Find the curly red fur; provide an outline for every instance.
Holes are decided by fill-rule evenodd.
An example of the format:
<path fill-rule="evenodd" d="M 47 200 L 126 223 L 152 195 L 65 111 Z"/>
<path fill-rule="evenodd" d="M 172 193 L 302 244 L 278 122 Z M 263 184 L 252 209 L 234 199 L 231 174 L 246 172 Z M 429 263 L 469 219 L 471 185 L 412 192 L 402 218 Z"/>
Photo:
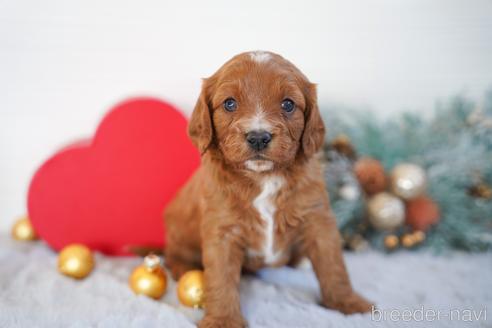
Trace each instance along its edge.
<path fill-rule="evenodd" d="M 204 81 L 203 88 L 190 121 L 189 135 L 202 154 L 202 164 L 185 186 L 180 190 L 165 212 L 167 243 L 165 251 L 166 262 L 176 280 L 189 269 L 204 268 L 206 283 L 206 298 L 205 317 L 200 323 L 201 327 L 241 327 L 246 324 L 240 312 L 238 285 L 242 268 L 253 272 L 266 265 L 279 266 L 297 262 L 300 257 L 307 256 L 311 261 L 320 285 L 323 305 L 347 314 L 370 311 L 371 304 L 352 290 L 341 252 L 341 241 L 330 206 L 317 154 L 322 146 L 325 130 L 317 105 L 316 88 L 295 66 L 280 56 L 269 52 L 239 54 L 225 64 L 212 76 Z M 267 148 L 259 153 L 248 146 L 245 137 L 256 118 L 273 136 Z M 286 98 L 292 99 L 296 107 L 292 113 L 284 113 L 279 104 Z M 229 112 L 223 109 L 223 101 L 232 97 L 238 101 L 237 111 Z M 269 221 L 264 218 L 272 215 L 271 235 L 267 237 Z M 253 168 L 247 166 L 246 161 L 251 161 Z M 267 253 L 267 246 L 271 246 L 271 253 Z M 265 164 L 264 169 L 253 169 Z M 255 55 L 263 56 L 256 60 Z"/>

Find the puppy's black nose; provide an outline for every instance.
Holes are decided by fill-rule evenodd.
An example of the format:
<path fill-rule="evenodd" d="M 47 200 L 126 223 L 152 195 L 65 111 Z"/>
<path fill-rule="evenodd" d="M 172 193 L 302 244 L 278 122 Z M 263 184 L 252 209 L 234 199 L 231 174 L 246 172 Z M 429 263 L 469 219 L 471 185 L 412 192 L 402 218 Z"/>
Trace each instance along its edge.
<path fill-rule="evenodd" d="M 252 131 L 248 133 L 247 132 L 246 139 L 250 147 L 255 150 L 258 151 L 262 150 L 267 147 L 268 143 L 272 140 L 272 136 L 269 132 L 265 131 Z"/>

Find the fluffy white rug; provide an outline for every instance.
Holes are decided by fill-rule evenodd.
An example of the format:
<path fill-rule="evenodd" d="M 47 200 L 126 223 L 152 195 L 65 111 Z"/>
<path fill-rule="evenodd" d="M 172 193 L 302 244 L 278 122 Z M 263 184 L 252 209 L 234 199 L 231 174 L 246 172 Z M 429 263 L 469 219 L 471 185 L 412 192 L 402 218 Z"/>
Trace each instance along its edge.
<path fill-rule="evenodd" d="M 377 303 L 381 312 L 374 314 L 344 316 L 337 312 L 325 309 L 316 304 L 319 294 L 316 280 L 310 268 L 298 269 L 282 268 L 261 271 L 257 277 L 247 276 L 241 280 L 242 310 L 251 327 L 491 327 L 492 305 L 492 253 L 472 254 L 454 253 L 438 257 L 423 252 L 400 252 L 389 255 L 369 251 L 364 253 L 346 254 L 346 260 L 355 289 Z M 96 270 L 85 280 L 75 281 L 58 274 L 56 267 L 56 254 L 40 242 L 30 244 L 16 242 L 5 236 L 0 236 L 0 327 L 193 327 L 203 314 L 201 310 L 195 310 L 182 307 L 177 300 L 175 283 L 171 281 L 166 296 L 158 302 L 141 296 L 135 296 L 128 287 L 127 280 L 132 268 L 140 263 L 139 258 L 108 258 L 97 254 Z"/>

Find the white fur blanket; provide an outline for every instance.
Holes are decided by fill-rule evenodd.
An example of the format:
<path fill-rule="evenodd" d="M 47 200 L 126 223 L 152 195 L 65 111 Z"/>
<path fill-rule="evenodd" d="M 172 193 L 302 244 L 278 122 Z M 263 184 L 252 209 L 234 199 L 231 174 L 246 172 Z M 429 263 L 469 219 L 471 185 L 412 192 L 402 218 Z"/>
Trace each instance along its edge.
<path fill-rule="evenodd" d="M 310 268 L 296 269 L 284 268 L 263 270 L 256 276 L 244 276 L 240 285 L 242 309 L 250 327 L 492 327 L 492 253 L 476 254 L 452 253 L 445 256 L 437 256 L 422 252 L 399 252 L 388 255 L 372 251 L 362 253 L 346 253 L 346 261 L 355 289 L 377 304 L 380 311 L 372 314 L 345 316 L 337 312 L 325 309 L 316 304 L 319 295 L 317 282 Z M 40 242 L 26 244 L 13 241 L 7 236 L 0 235 L 0 327 L 146 327 L 193 327 L 203 314 L 201 310 L 189 309 L 179 305 L 176 295 L 176 285 L 171 279 L 166 295 L 161 301 L 154 301 L 142 296 L 135 296 L 128 287 L 127 281 L 133 267 L 141 263 L 139 258 L 109 258 L 98 254 L 95 270 L 86 280 L 74 281 L 59 274 L 56 269 L 56 254 Z"/>

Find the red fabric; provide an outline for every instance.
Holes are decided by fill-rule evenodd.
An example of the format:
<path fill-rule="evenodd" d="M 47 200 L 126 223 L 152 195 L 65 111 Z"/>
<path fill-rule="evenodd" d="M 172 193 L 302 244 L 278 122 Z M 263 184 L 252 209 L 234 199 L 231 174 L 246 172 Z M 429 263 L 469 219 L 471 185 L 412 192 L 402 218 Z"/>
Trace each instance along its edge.
<path fill-rule="evenodd" d="M 129 246 L 164 246 L 163 210 L 179 187 L 186 181 L 199 164 L 199 155 L 186 134 L 187 120 L 172 106 L 156 99 L 142 98 L 129 100 L 118 105 L 109 112 L 100 124 L 93 139 L 77 143 L 63 149 L 45 162 L 35 174 L 31 182 L 28 195 L 29 216 L 36 231 L 49 245 L 58 250 L 71 243 L 82 243 L 93 249 L 112 255 L 127 255 Z"/>

